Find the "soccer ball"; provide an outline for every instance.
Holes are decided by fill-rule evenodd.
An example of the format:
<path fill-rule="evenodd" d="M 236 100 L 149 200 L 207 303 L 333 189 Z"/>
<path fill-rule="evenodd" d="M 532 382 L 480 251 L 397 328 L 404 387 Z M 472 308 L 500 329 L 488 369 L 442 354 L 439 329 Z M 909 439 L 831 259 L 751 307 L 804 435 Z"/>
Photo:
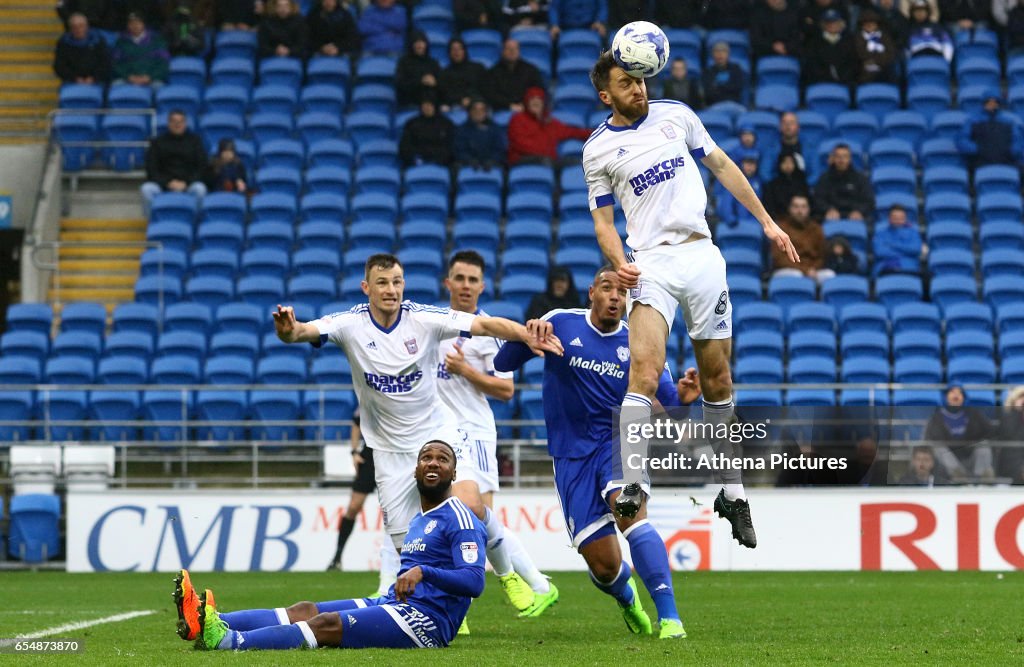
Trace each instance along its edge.
<path fill-rule="evenodd" d="M 636 21 L 624 25 L 616 34 L 612 43 L 612 55 L 617 64 L 628 74 L 636 78 L 648 78 L 657 75 L 665 66 L 668 60 L 670 48 L 667 36 L 657 25 L 644 21 Z"/>

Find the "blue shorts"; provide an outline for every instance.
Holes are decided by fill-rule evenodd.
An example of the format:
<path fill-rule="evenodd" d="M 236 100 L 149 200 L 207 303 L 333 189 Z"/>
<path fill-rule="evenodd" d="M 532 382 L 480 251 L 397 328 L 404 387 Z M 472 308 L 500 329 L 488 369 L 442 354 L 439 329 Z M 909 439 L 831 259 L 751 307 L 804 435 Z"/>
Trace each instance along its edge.
<path fill-rule="evenodd" d="M 614 531 L 614 518 L 609 506 L 608 497 L 612 492 L 622 489 L 625 485 L 615 470 L 611 445 L 594 450 L 589 456 L 581 458 L 553 458 L 553 464 L 556 489 L 572 545 L 578 550 L 583 544 L 591 539 Z M 643 484 L 645 494 L 650 495 L 649 481 Z"/>
<path fill-rule="evenodd" d="M 343 628 L 341 648 L 441 648 L 448 644 L 432 617 L 409 604 L 397 602 L 386 597 L 379 597 L 321 602 L 316 604 L 319 613 L 338 612 Z"/>

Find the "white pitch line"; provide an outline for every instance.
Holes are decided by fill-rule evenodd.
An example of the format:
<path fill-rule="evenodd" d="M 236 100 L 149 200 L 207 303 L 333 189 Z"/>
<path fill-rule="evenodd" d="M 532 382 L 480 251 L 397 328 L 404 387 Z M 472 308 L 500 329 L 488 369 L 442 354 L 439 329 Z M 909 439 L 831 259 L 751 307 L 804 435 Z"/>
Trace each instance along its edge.
<path fill-rule="evenodd" d="M 156 610 L 144 610 L 124 613 L 92 620 L 70 623 L 45 629 L 31 633 L 18 635 L 19 638 L 28 639 L 34 639 L 64 633 L 72 632 L 94 626 L 103 624 L 119 622 L 156 613 Z"/>

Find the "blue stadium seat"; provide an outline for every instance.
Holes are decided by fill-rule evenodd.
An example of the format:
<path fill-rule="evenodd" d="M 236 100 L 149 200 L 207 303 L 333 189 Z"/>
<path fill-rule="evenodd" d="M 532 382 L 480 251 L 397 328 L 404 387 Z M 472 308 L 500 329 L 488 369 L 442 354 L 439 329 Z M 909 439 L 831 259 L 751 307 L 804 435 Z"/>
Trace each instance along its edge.
<path fill-rule="evenodd" d="M 168 331 L 161 334 L 157 340 L 156 351 L 157 360 L 174 357 L 197 358 L 202 358 L 206 352 L 207 344 L 206 335 L 193 331 Z"/>
<path fill-rule="evenodd" d="M 1002 362 L 1000 375 L 1001 381 L 1005 383 L 1018 385 L 1024 383 L 1024 357 L 1019 356 L 1010 359 L 1006 359 Z"/>
<path fill-rule="evenodd" d="M 252 222 L 271 221 L 283 221 L 291 223 L 297 215 L 297 203 L 294 196 L 289 196 L 279 193 L 260 193 L 253 196 L 250 202 L 250 210 L 252 217 Z"/>
<path fill-rule="evenodd" d="M 997 376 L 995 364 L 991 357 L 964 355 L 949 360 L 947 367 L 949 382 L 957 384 L 994 384 Z"/>
<path fill-rule="evenodd" d="M 734 370 L 734 375 L 738 383 L 753 384 L 775 384 L 783 382 L 783 366 L 781 358 L 773 356 L 751 356 L 737 360 Z"/>
<path fill-rule="evenodd" d="M 215 44 L 215 50 L 218 58 L 238 58 L 252 61 L 255 57 L 258 45 L 257 33 L 253 31 L 237 30 L 224 30 L 216 33 Z"/>
<path fill-rule="evenodd" d="M 143 253 L 140 259 L 140 276 L 147 276 L 164 274 L 172 278 L 180 280 L 188 270 L 188 257 L 183 251 L 166 248 L 151 248 Z M 182 232 L 191 238 L 191 229 L 186 226 L 187 230 Z M 177 227 L 182 223 L 162 223 Z"/>
<path fill-rule="evenodd" d="M 842 383 L 873 383 L 880 384 L 889 382 L 890 376 L 890 367 L 888 361 L 884 359 L 875 359 L 864 357 L 859 357 L 853 360 L 844 359 L 841 367 L 840 376 Z"/>
<path fill-rule="evenodd" d="M 244 134 L 244 119 L 241 115 L 237 115 L 232 113 L 215 111 L 205 114 L 200 118 L 199 125 L 200 134 L 208 151 L 212 151 L 222 139 L 228 139 L 237 140 L 242 138 Z"/>
<path fill-rule="evenodd" d="M 998 275 L 985 279 L 983 286 L 983 297 L 988 303 L 997 308 L 1003 305 L 1019 301 L 1024 301 L 1024 282 L 1017 275 Z"/>
<path fill-rule="evenodd" d="M 909 332 L 922 332 L 938 335 L 941 330 L 940 312 L 937 306 L 931 303 L 905 303 L 895 307 L 891 314 L 893 330 L 894 334 Z"/>
<path fill-rule="evenodd" d="M 25 381 L 34 383 L 38 380 L 39 374 L 38 366 L 46 359 L 49 349 L 49 336 L 38 332 L 28 331 L 11 331 L 0 336 L 0 359 L 24 359 L 35 363 L 35 370 L 30 378 Z M 14 375 L 14 368 L 6 368 L 4 379 Z"/>
<path fill-rule="evenodd" d="M 529 303 L 533 296 L 546 290 L 546 268 L 542 274 L 522 273 L 504 277 L 501 282 L 501 292 L 502 299 L 518 303 L 525 308 Z"/>
<path fill-rule="evenodd" d="M 538 220 L 523 220 L 507 226 L 505 232 L 505 239 L 506 247 L 525 248 L 537 249 L 547 252 L 551 243 L 551 227 L 550 223 Z"/>
<path fill-rule="evenodd" d="M 234 293 L 234 283 L 232 279 L 221 276 L 198 276 L 187 281 L 185 289 L 185 296 L 193 302 L 205 305 L 212 309 L 233 299 Z"/>
<path fill-rule="evenodd" d="M 351 420 L 356 404 L 355 395 L 350 391 L 306 391 L 303 396 L 303 416 L 306 422 L 306 426 L 304 430 L 306 438 L 330 441 L 341 441 L 350 437 L 350 424 L 330 424 L 325 422 L 341 422 Z"/>
<path fill-rule="evenodd" d="M 129 171 L 144 168 L 145 160 L 145 145 L 150 137 L 148 119 L 144 116 L 126 115 L 112 115 L 103 117 L 101 124 L 101 137 L 103 141 L 124 143 L 134 142 L 138 145 L 119 145 L 107 147 L 102 150 L 102 160 L 110 168 L 116 171 Z"/>
<path fill-rule="evenodd" d="M 376 218 L 352 223 L 348 230 L 349 245 L 350 249 L 362 249 L 377 252 L 388 252 L 394 247 L 396 236 L 396 231 L 393 223 L 385 218 Z"/>
<path fill-rule="evenodd" d="M 822 284 L 822 300 L 841 310 L 846 305 L 867 301 L 869 292 L 867 280 L 861 276 L 845 275 L 838 275 Z"/>
<path fill-rule="evenodd" d="M 832 130 L 845 140 L 857 142 L 862 145 L 867 145 L 880 133 L 879 119 L 873 114 L 860 110 L 848 110 L 840 113 L 833 119 Z"/>
<path fill-rule="evenodd" d="M 950 250 L 961 250 L 972 245 L 973 241 L 973 233 L 970 223 L 964 220 L 958 221 L 949 220 L 928 225 L 926 235 L 927 242 L 931 251 Z"/>
<path fill-rule="evenodd" d="M 918 356 L 932 356 L 936 358 L 940 357 L 942 349 L 939 335 L 935 333 L 917 330 L 910 330 L 895 334 L 893 338 L 893 355 L 895 359 Z"/>
<path fill-rule="evenodd" d="M 439 283 L 439 279 L 436 273 L 425 273 L 408 271 L 405 276 L 406 280 L 405 293 L 405 298 L 414 302 L 430 304 L 439 301 L 441 297 L 441 292 Z"/>
<path fill-rule="evenodd" d="M 742 308 L 736 307 L 733 314 L 733 324 L 734 330 L 737 335 L 755 331 L 768 331 L 780 333 L 784 333 L 783 314 L 782 310 L 777 304 L 766 302 L 746 304 Z"/>
<path fill-rule="evenodd" d="M 840 219 L 836 220 L 825 220 L 822 225 L 824 234 L 827 240 L 837 236 L 842 236 L 849 242 L 852 249 L 856 252 L 862 254 L 866 254 L 867 250 L 867 238 L 868 236 L 867 225 L 864 221 L 848 219 Z"/>
<path fill-rule="evenodd" d="M 947 333 L 945 350 L 947 358 L 951 361 L 956 358 L 964 356 L 979 356 L 993 358 L 995 348 L 994 341 L 991 333 L 987 332 L 968 330 L 961 330 Z"/>
<path fill-rule="evenodd" d="M 183 222 L 191 225 L 195 221 L 198 203 L 197 199 L 193 194 L 177 192 L 162 192 L 152 199 L 150 223 L 173 222 Z"/>
<path fill-rule="evenodd" d="M 1005 332 L 1000 335 L 998 348 L 1000 357 L 1005 361 L 1010 358 L 1024 356 L 1024 330 L 1019 330 Z"/>
<path fill-rule="evenodd" d="M 197 393 L 195 407 L 197 417 L 201 420 L 208 422 L 241 422 L 245 420 L 248 409 L 246 392 L 240 391 L 218 390 L 204 390 Z M 245 440 L 245 425 L 216 425 L 212 424 L 197 429 L 197 438 L 205 440 L 212 440 L 220 442 L 230 442 Z"/>
<path fill-rule="evenodd" d="M 799 88 L 789 84 L 761 84 L 756 87 L 754 95 L 754 108 L 768 110 L 775 112 L 794 111 L 799 107 Z"/>
<path fill-rule="evenodd" d="M 479 195 L 500 196 L 503 188 L 503 176 L 499 170 L 478 170 L 469 167 L 465 167 L 459 170 L 456 181 L 459 197 L 471 194 Z M 589 204 L 587 211 L 589 215 Z"/>
<path fill-rule="evenodd" d="M 492 253 L 496 251 L 500 240 L 500 231 L 495 218 L 462 219 L 454 224 L 452 236 L 455 249 L 472 248 L 478 250 L 490 251 Z"/>
<path fill-rule="evenodd" d="M 458 196 L 455 202 L 455 212 L 457 220 L 461 221 L 484 218 L 499 219 L 501 211 L 501 202 L 498 196 L 489 194 L 465 193 Z"/>
<path fill-rule="evenodd" d="M 189 434 L 191 430 L 182 419 L 192 418 L 192 400 L 190 396 L 183 407 L 182 391 L 143 391 L 140 411 L 143 419 L 151 425 L 143 428 L 143 438 L 148 441 L 179 442 L 190 439 Z"/>
<path fill-rule="evenodd" d="M 966 220 L 971 217 L 971 199 L 965 194 L 944 191 L 929 195 L 925 201 L 925 216 L 929 224 L 950 221 L 956 222 Z"/>
<path fill-rule="evenodd" d="M 572 29 L 561 32 L 558 38 L 558 60 L 561 61 L 568 58 L 587 58 L 592 62 L 600 55 L 602 48 L 602 40 L 596 32 L 586 29 Z"/>
<path fill-rule="evenodd" d="M 195 91 L 198 96 L 206 82 L 207 68 L 203 59 L 189 56 L 178 56 L 171 59 L 169 67 L 169 84 L 187 86 Z"/>
<path fill-rule="evenodd" d="M 550 198 L 554 189 L 555 176 L 551 167 L 539 165 L 514 166 L 509 170 L 508 179 L 509 195 L 530 194 Z"/>
<path fill-rule="evenodd" d="M 335 247 L 344 247 L 344 229 L 339 223 L 326 220 L 313 220 L 299 224 L 297 238 L 300 248 Z M 283 259 L 287 263 L 287 256 Z"/>
<path fill-rule="evenodd" d="M 295 89 L 299 88 L 303 74 L 303 65 L 301 59 L 286 57 L 271 57 L 262 59 L 259 64 L 259 77 L 262 85 L 277 85 Z"/>
<path fill-rule="evenodd" d="M 917 187 L 917 178 L 913 169 L 905 166 L 882 166 L 871 170 L 871 181 L 877 197 L 893 193 L 907 193 L 915 195 Z"/>
<path fill-rule="evenodd" d="M 51 330 L 53 315 L 52 307 L 48 304 L 42 303 L 18 303 L 8 306 L 6 314 L 6 328 L 7 332 L 18 331 L 32 331 L 49 335 Z"/>
<path fill-rule="evenodd" d="M 996 308 L 996 320 L 997 326 L 1000 336 L 1024 328 L 1024 301 L 1004 303 Z"/>
<path fill-rule="evenodd" d="M 592 242 L 594 237 L 594 232 L 593 223 L 585 220 L 571 220 L 561 222 L 558 229 L 558 235 L 557 239 L 559 248 L 573 247 L 579 244 Z"/>
<path fill-rule="evenodd" d="M 514 248 L 505 251 L 502 257 L 501 274 L 506 277 L 512 275 L 527 275 L 546 276 L 548 269 L 548 252 L 529 248 Z"/>
<path fill-rule="evenodd" d="M 246 199 L 243 194 L 234 192 L 214 192 L 205 197 L 201 205 L 201 217 L 203 221 L 223 221 L 244 224 L 246 217 Z"/>
<path fill-rule="evenodd" d="M 979 196 L 977 202 L 977 210 L 979 222 L 983 224 L 993 220 L 1002 219 L 1009 219 L 1020 220 L 1024 212 L 1020 193 L 996 192 L 990 192 L 982 196 Z"/>
<path fill-rule="evenodd" d="M 148 379 L 148 357 L 120 355 L 122 356 L 111 356 L 101 359 L 97 367 L 96 379 L 101 383 L 110 385 L 123 384 L 145 384 Z"/>
<path fill-rule="evenodd" d="M 316 307 L 334 300 L 338 298 L 337 283 L 335 279 L 325 279 L 324 275 L 297 275 L 289 280 L 287 298 L 291 301 L 301 301 L 312 305 Z"/>
<path fill-rule="evenodd" d="M 359 249 L 351 249 L 342 254 L 342 270 L 344 274 L 362 279 L 365 269 L 365 261 L 372 255 L 379 251 L 377 248 L 371 247 Z M 340 298 L 348 298 L 345 295 Z"/>
<path fill-rule="evenodd" d="M 934 276 L 930 284 L 930 297 L 932 302 L 937 303 L 943 311 L 947 310 L 951 305 L 967 301 L 974 301 L 977 297 L 977 287 L 973 281 L 966 281 L 960 276 Z"/>
<path fill-rule="evenodd" d="M 860 357 L 868 357 L 889 359 L 889 336 L 883 331 L 856 330 L 843 332 L 841 336 L 840 351 L 844 359 L 850 359 Z"/>
<path fill-rule="evenodd" d="M 59 496 L 48 494 L 22 494 L 11 497 L 9 512 L 9 526 L 8 555 L 29 564 L 43 563 L 56 557 L 61 552 L 59 523 L 61 516 Z"/>
<path fill-rule="evenodd" d="M 762 258 L 761 254 L 747 248 L 739 247 L 731 247 L 723 250 L 722 253 L 727 265 L 729 275 L 748 275 L 759 279 L 763 271 Z"/>
<path fill-rule="evenodd" d="M 837 348 L 835 336 L 832 332 L 808 329 L 791 333 L 788 338 L 790 360 L 807 356 L 835 358 Z"/>
<path fill-rule="evenodd" d="M 793 406 L 818 407 L 828 407 L 836 405 L 834 390 L 815 389 L 791 389 L 786 392 L 786 406 Z"/>
<path fill-rule="evenodd" d="M 406 194 L 400 202 L 402 217 L 405 225 L 411 222 L 425 222 L 444 225 L 447 221 L 448 215 L 448 197 L 441 194 L 424 192 L 415 194 Z"/>
<path fill-rule="evenodd" d="M 307 111 L 298 117 L 296 124 L 296 129 L 306 146 L 310 146 L 320 141 L 340 136 L 343 130 L 342 117 L 325 111 Z"/>
<path fill-rule="evenodd" d="M 364 57 L 359 60 L 356 70 L 356 76 L 360 83 L 376 83 L 388 85 L 393 85 L 397 62 L 395 58 L 385 56 L 373 55 L 375 56 Z"/>
<path fill-rule="evenodd" d="M 896 359 L 894 366 L 894 380 L 899 383 L 917 383 L 938 384 L 943 381 L 943 368 L 940 358 L 934 357 L 911 356 Z"/>
<path fill-rule="evenodd" d="M 267 220 L 253 223 L 248 227 L 247 234 L 250 247 L 290 247 L 293 242 L 294 229 L 291 222 Z"/>
<path fill-rule="evenodd" d="M 929 253 L 928 260 L 929 273 L 933 275 L 959 275 L 973 280 L 975 271 L 974 254 L 968 248 L 960 247 L 958 248 L 942 248 Z"/>
<path fill-rule="evenodd" d="M 829 83 L 810 84 L 805 91 L 805 104 L 808 109 L 822 114 L 831 119 L 835 118 L 838 114 L 850 108 L 850 95 L 847 87 L 839 84 Z"/>
<path fill-rule="evenodd" d="M 343 194 L 349 190 L 350 184 L 350 175 L 347 169 L 343 170 L 335 166 L 320 166 L 308 168 L 305 173 L 305 183 L 308 194 L 327 194 L 344 200 L 342 211 L 347 211 L 347 200 Z"/>
<path fill-rule="evenodd" d="M 138 420 L 140 408 L 140 395 L 139 391 L 109 390 L 89 391 L 89 416 L 91 420 L 99 422 L 99 426 L 91 429 L 91 437 L 92 441 L 111 442 L 133 441 L 138 439 Z"/>
<path fill-rule="evenodd" d="M 909 86 L 907 92 L 906 107 L 917 110 L 930 117 L 949 109 L 951 105 L 950 91 L 948 85 L 936 85 L 924 83 Z"/>
<path fill-rule="evenodd" d="M 259 360 L 256 366 L 255 379 L 257 383 L 270 385 L 277 384 L 303 384 L 308 380 L 305 365 L 296 365 L 291 359 L 281 356 L 276 357 L 266 357 Z"/>
<path fill-rule="evenodd" d="M 757 60 L 755 70 L 758 83 L 762 85 L 783 85 L 795 90 L 799 86 L 801 69 L 799 58 L 784 56 L 763 56 Z"/>
<path fill-rule="evenodd" d="M 960 167 L 964 166 L 964 160 L 953 140 L 942 137 L 936 137 L 923 141 L 920 147 L 919 156 L 921 163 L 931 166 L 949 166 Z"/>
<path fill-rule="evenodd" d="M 197 384 L 200 379 L 200 362 L 202 358 L 202 354 L 175 354 L 158 358 L 151 365 L 150 372 L 152 383 L 174 385 Z"/>
<path fill-rule="evenodd" d="M 226 84 L 235 85 L 248 90 L 252 89 L 255 77 L 255 69 L 251 60 L 239 58 L 221 58 L 214 59 L 209 70 L 211 85 Z"/>
<path fill-rule="evenodd" d="M 871 114 L 880 121 L 890 114 L 900 109 L 901 105 L 899 86 L 893 84 L 883 83 L 867 83 L 859 85 L 856 89 L 856 105 L 858 109 Z"/>
<path fill-rule="evenodd" d="M 105 338 L 103 354 L 104 358 L 119 356 L 129 356 L 144 360 L 148 360 L 154 349 L 153 335 L 148 332 L 129 330 L 116 330 Z"/>
<path fill-rule="evenodd" d="M 761 301 L 762 296 L 761 279 L 750 276 L 742 275 L 728 276 L 729 297 L 735 309 L 738 309 L 744 305 Z"/>
<path fill-rule="evenodd" d="M 778 390 L 752 390 L 745 389 L 736 391 L 736 405 L 750 407 L 781 407 L 783 403 L 782 392 Z"/>
<path fill-rule="evenodd" d="M 1024 276 L 1024 251 L 1010 248 L 999 248 L 982 252 L 981 267 L 982 273 L 985 278 L 996 276 Z"/>
<path fill-rule="evenodd" d="M 1020 197 L 1020 175 L 1018 170 L 1012 166 L 1006 165 L 986 165 L 976 168 L 974 176 L 974 183 L 977 196 L 986 198 L 995 193 L 1003 193 L 1013 196 Z"/>
<path fill-rule="evenodd" d="M 106 331 L 106 309 L 101 303 L 77 302 L 65 305 L 61 312 L 61 332 L 80 331 L 101 335 Z"/>
<path fill-rule="evenodd" d="M 489 316 L 498 317 L 504 317 L 521 323 L 525 319 L 523 307 L 520 304 L 509 301 L 489 301 L 481 306 L 481 310 Z"/>
<path fill-rule="evenodd" d="M 164 321 L 164 332 L 187 331 L 199 333 L 205 336 L 209 335 L 213 325 L 212 320 L 212 310 L 209 306 L 202 303 L 195 303 L 183 302 L 168 306 L 165 310 Z"/>
<path fill-rule="evenodd" d="M 60 109 L 95 110 L 102 109 L 104 105 L 103 100 L 103 86 L 96 84 L 65 84 L 60 87 L 58 105 Z"/>
<path fill-rule="evenodd" d="M 953 32 L 954 44 L 958 59 L 971 59 L 980 58 L 992 61 L 999 62 L 999 38 L 996 32 L 980 27 L 975 27 L 970 30 L 960 30 Z"/>
<path fill-rule="evenodd" d="M 152 337 L 156 334 L 158 327 L 158 310 L 150 304 L 138 303 L 124 303 L 117 306 L 113 313 L 113 332 L 128 331 L 137 331 L 145 333 Z"/>
<path fill-rule="evenodd" d="M 822 331 L 834 335 L 836 324 L 835 308 L 827 303 L 817 302 L 805 302 L 793 305 L 787 312 L 787 330 L 792 334 L 805 331 Z"/>
<path fill-rule="evenodd" d="M 292 359 L 295 363 L 305 365 L 313 350 L 312 346 L 304 345 L 286 344 L 279 339 L 273 330 L 263 335 L 261 342 L 262 355 L 264 358 L 278 356 Z M 315 309 L 307 304 L 296 303 L 292 304 L 296 311 L 296 318 L 300 321 L 309 321 L 315 318 Z"/>
<path fill-rule="evenodd" d="M 291 138 L 295 127 L 292 115 L 278 112 L 261 112 L 252 114 L 249 118 L 247 126 L 248 134 L 258 144 L 264 142 Z"/>
<path fill-rule="evenodd" d="M 907 60 L 907 80 L 909 85 L 916 87 L 921 85 L 942 86 L 948 87 L 950 83 L 950 65 L 943 57 L 936 55 L 928 55 L 926 56 L 916 56 Z"/>
<path fill-rule="evenodd" d="M 869 162 L 873 169 L 892 166 L 914 169 L 916 160 L 914 146 L 903 138 L 881 138 L 872 142 L 869 147 Z"/>
<path fill-rule="evenodd" d="M 741 221 L 736 225 L 718 224 L 715 230 L 715 243 L 724 249 L 743 248 L 760 254 L 765 241 L 759 224 Z"/>
<path fill-rule="evenodd" d="M 355 153 L 352 142 L 346 139 L 337 139 L 326 139 L 315 142 L 308 147 L 307 158 L 310 167 L 334 167 L 349 171 L 355 162 Z"/>
<path fill-rule="evenodd" d="M 936 407 L 942 405 L 942 398 L 940 392 L 936 390 L 895 390 L 893 393 L 893 398 L 892 405 L 898 406 L 923 407 L 921 406 Z"/>
<path fill-rule="evenodd" d="M 93 359 L 76 356 L 69 356 L 65 357 L 57 357 L 49 359 L 45 364 L 43 380 L 46 384 L 91 384 L 95 378 L 95 364 Z"/>
<path fill-rule="evenodd" d="M 34 393 L 30 391 L 18 391 L 2 390 L 0 394 L 0 421 L 7 421 L 12 423 L 8 425 L 0 425 L 0 442 L 21 442 L 31 439 L 31 429 L 27 423 L 32 418 L 32 414 L 35 408 L 35 400 Z M 1 365 L 4 360 L 0 360 Z"/>
<path fill-rule="evenodd" d="M 102 339 L 99 334 L 80 331 L 60 333 L 53 341 L 51 352 L 51 357 L 77 356 L 87 358 L 93 361 L 98 359 L 102 346 Z"/>
<path fill-rule="evenodd" d="M 506 201 L 507 216 L 509 224 L 516 224 L 525 220 L 550 220 L 553 214 L 552 204 L 549 197 L 542 197 L 529 193 L 518 193 L 508 197 Z"/>
<path fill-rule="evenodd" d="M 72 422 L 80 422 L 85 420 L 87 416 L 87 401 L 86 392 L 74 390 L 43 391 L 41 397 L 44 404 L 43 409 L 49 420 L 47 426 L 48 431 L 42 434 L 44 438 L 54 441 L 79 441 L 85 438 L 85 427 Z"/>
<path fill-rule="evenodd" d="M 891 138 L 901 139 L 916 147 L 928 131 L 928 122 L 924 114 L 916 110 L 908 109 L 906 110 L 896 110 L 887 114 L 881 119 L 883 136 Z"/>
<path fill-rule="evenodd" d="M 259 337 L 252 331 L 258 331 L 258 328 L 235 331 L 222 331 L 213 335 L 210 342 L 208 358 L 231 357 L 239 357 L 253 361 L 259 352 L 260 344 Z M 247 306 L 250 304 L 241 304 Z"/>
<path fill-rule="evenodd" d="M 270 321 L 269 315 L 256 306 L 246 303 L 234 302 L 219 306 L 215 313 L 214 324 L 216 331 L 227 332 L 242 332 L 258 330 L 262 326 L 268 325 Z"/>
<path fill-rule="evenodd" d="M 255 179 L 256 185 L 261 193 L 281 193 L 293 198 L 297 197 L 302 187 L 302 176 L 300 171 L 294 167 L 274 166 L 268 166 L 258 170 Z"/>
<path fill-rule="evenodd" d="M 240 118 L 247 112 L 250 101 L 249 90 L 242 86 L 231 84 L 214 84 L 205 90 L 203 96 L 203 114 L 209 114 L 215 112 L 219 112 Z"/>
<path fill-rule="evenodd" d="M 966 196 L 969 192 L 969 184 L 967 171 L 963 168 L 951 166 L 938 166 L 940 167 L 925 168 L 922 181 L 925 194 L 929 198 L 940 193 L 950 193 Z"/>
<path fill-rule="evenodd" d="M 698 113 L 698 115 L 705 127 L 712 136 L 732 136 L 734 132 L 733 118 L 730 114 L 712 109 L 705 109 Z"/>
<path fill-rule="evenodd" d="M 253 421 L 251 428 L 253 438 L 258 440 L 279 441 L 294 441 L 299 439 L 299 425 L 290 422 L 296 422 L 301 414 L 301 396 L 299 391 L 259 390 L 252 392 L 249 402 L 250 417 Z"/>
<path fill-rule="evenodd" d="M 444 223 L 424 221 L 404 222 L 399 231 L 400 246 L 403 251 L 403 256 L 406 251 L 416 249 L 437 249 L 445 247 L 446 231 Z"/>
<path fill-rule="evenodd" d="M 361 167 L 384 166 L 398 167 L 398 147 L 396 142 L 388 139 L 368 139 L 373 133 L 364 129 L 359 132 L 360 139 L 356 142 L 359 148 L 358 153 L 358 160 Z M 353 120 L 350 115 L 349 120 Z M 349 129 L 352 129 L 350 124 Z"/>
<path fill-rule="evenodd" d="M 895 306 L 905 303 L 922 301 L 923 295 L 923 287 L 919 277 L 906 275 L 886 275 L 876 279 L 875 286 L 876 297 L 891 313 Z"/>
<path fill-rule="evenodd" d="M 837 371 L 834 358 L 828 357 L 804 357 L 789 361 L 786 373 L 788 382 L 804 384 L 817 383 L 833 383 L 836 379 Z"/>
<path fill-rule="evenodd" d="M 342 89 L 346 88 L 351 77 L 351 68 L 349 60 L 345 58 L 322 56 L 315 56 L 308 61 L 306 72 L 307 85 L 328 85 Z"/>
<path fill-rule="evenodd" d="M 238 259 L 236 254 L 220 248 L 206 248 L 194 252 L 192 256 L 192 276 L 218 276 L 228 278 L 233 278 L 238 268 Z"/>
<path fill-rule="evenodd" d="M 299 101 L 303 112 L 317 111 L 334 115 L 339 117 L 343 115 L 347 101 L 344 88 L 326 84 L 310 84 L 301 89 Z"/>
<path fill-rule="evenodd" d="M 197 118 L 202 109 L 202 98 L 199 87 L 189 85 L 172 83 L 161 87 L 154 94 L 156 115 L 164 115 L 176 110 L 184 112 L 188 118 Z"/>
<path fill-rule="evenodd" d="M 112 84 L 108 90 L 106 108 L 124 110 L 147 110 L 153 107 L 153 91 L 147 86 L 138 86 L 130 84 Z"/>
<path fill-rule="evenodd" d="M 424 164 L 411 167 L 405 170 L 403 175 L 405 195 L 429 193 L 447 196 L 450 188 L 451 180 L 450 171 L 446 168 L 439 165 Z"/>
<path fill-rule="evenodd" d="M 737 336 L 735 342 L 735 353 L 737 360 L 748 356 L 782 356 L 784 351 L 783 337 L 780 333 L 769 331 L 759 331 L 755 330 L 743 335 Z M 670 340 L 679 340 L 671 336 Z"/>
<path fill-rule="evenodd" d="M 251 358 L 236 356 L 212 356 L 206 360 L 203 372 L 203 379 L 205 383 L 216 385 L 245 384 L 252 384 L 254 376 L 254 366 Z"/>

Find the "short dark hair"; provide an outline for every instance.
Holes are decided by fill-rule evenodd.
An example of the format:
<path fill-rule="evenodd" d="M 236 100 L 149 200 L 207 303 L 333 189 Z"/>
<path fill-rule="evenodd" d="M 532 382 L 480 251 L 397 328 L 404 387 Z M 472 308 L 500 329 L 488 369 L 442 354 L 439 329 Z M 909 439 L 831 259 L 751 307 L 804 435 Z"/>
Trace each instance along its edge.
<path fill-rule="evenodd" d="M 894 212 L 906 212 L 906 208 L 900 204 L 897 203 L 890 206 L 889 211 L 890 214 Z"/>
<path fill-rule="evenodd" d="M 935 458 L 934 451 L 931 446 L 927 445 L 920 445 L 914 447 L 912 451 L 912 456 L 918 453 L 924 453 L 929 455 Z"/>
<path fill-rule="evenodd" d="M 372 268 L 379 268 L 384 270 L 389 269 L 397 265 L 401 268 L 402 264 L 398 257 L 389 253 L 377 253 L 370 256 L 366 261 L 364 274 L 367 279 Z"/>
<path fill-rule="evenodd" d="M 840 149 L 844 149 L 852 153 L 852 149 L 851 149 L 850 145 L 844 142 L 836 143 L 832 148 L 831 152 L 835 152 L 835 151 Z"/>
<path fill-rule="evenodd" d="M 188 116 L 184 110 L 176 107 L 170 110 L 167 115 L 168 120 L 171 116 L 178 115 L 184 117 L 187 121 Z"/>
<path fill-rule="evenodd" d="M 435 444 L 442 445 L 450 450 L 452 457 L 452 467 L 457 468 L 457 461 L 458 457 L 452 445 L 445 441 L 437 439 L 433 439 L 424 444 L 419 451 L 422 452 L 427 446 Z"/>
<path fill-rule="evenodd" d="M 598 269 L 594 275 L 594 280 L 593 278 L 592 284 L 596 284 L 599 280 L 602 275 L 607 272 L 616 273 L 615 269 L 610 263 L 606 263 Z"/>
<path fill-rule="evenodd" d="M 590 80 L 597 91 L 605 91 L 609 88 L 612 68 L 618 66 L 610 50 L 602 53 L 596 62 L 590 74 Z"/>
<path fill-rule="evenodd" d="M 464 263 L 479 267 L 482 273 L 486 273 L 486 262 L 480 253 L 474 250 L 461 250 L 452 254 L 447 265 L 449 270 L 458 262 Z"/>

